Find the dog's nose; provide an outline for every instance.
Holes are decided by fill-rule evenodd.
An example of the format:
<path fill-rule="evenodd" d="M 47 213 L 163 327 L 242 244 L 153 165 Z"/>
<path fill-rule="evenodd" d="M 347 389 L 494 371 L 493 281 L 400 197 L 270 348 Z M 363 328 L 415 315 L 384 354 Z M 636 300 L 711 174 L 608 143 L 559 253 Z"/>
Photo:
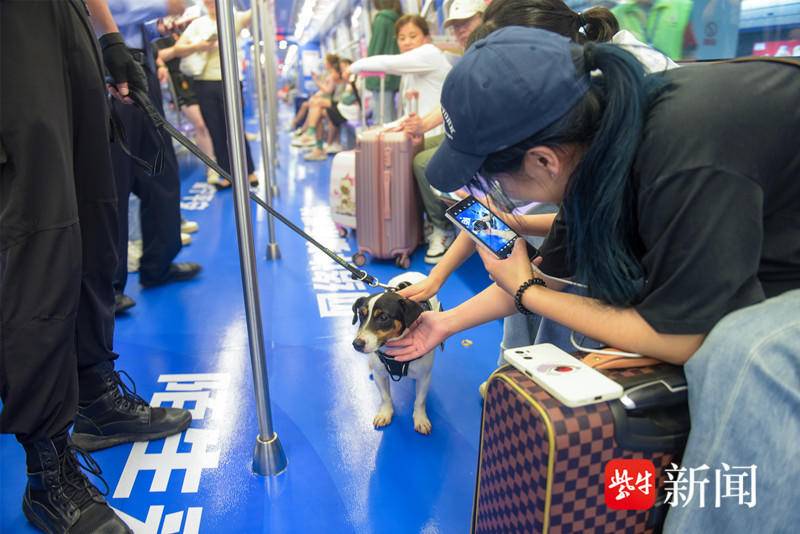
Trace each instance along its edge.
<path fill-rule="evenodd" d="M 352 344 L 355 349 L 359 351 L 363 350 L 365 346 L 366 342 L 364 340 L 360 338 L 356 338 L 353 342 Z"/>

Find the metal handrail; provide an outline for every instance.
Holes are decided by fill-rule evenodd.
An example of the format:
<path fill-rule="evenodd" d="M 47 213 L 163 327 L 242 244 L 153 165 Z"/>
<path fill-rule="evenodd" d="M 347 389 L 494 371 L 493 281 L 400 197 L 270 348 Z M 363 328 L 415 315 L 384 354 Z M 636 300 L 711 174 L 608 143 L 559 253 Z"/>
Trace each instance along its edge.
<path fill-rule="evenodd" d="M 217 21 L 229 144 L 231 158 L 237 233 L 249 345 L 254 385 L 259 432 L 256 441 L 252 470 L 261 475 L 276 475 L 286 470 L 287 460 L 277 434 L 273 428 L 265 347 L 264 342 L 255 258 L 245 151 L 245 142 L 242 112 L 235 26 L 231 0 L 216 0 Z"/>

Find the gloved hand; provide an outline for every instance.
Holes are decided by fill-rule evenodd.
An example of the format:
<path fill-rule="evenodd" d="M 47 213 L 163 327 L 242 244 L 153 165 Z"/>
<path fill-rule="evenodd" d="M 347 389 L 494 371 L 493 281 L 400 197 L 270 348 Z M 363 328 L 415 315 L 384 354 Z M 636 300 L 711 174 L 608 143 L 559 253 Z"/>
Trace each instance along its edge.
<path fill-rule="evenodd" d="M 127 47 L 121 34 L 116 32 L 103 35 L 98 39 L 102 49 L 103 60 L 111 78 L 106 80 L 109 85 L 109 89 L 114 96 L 123 102 L 130 103 L 129 89 L 136 89 L 147 93 L 147 80 L 141 65 L 135 60 Z"/>

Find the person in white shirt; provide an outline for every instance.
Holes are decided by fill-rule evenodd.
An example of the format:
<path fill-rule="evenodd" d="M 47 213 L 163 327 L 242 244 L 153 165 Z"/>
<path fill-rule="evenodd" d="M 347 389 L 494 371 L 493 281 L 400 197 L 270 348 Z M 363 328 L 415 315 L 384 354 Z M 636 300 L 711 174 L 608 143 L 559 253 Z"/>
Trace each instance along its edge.
<path fill-rule="evenodd" d="M 439 131 L 444 119 L 440 107 L 436 107 L 427 114 L 412 114 L 404 118 L 396 129 L 404 131 L 410 135 L 425 137 L 424 148 L 413 160 L 413 172 L 418 184 L 424 209 L 431 226 L 431 231 L 427 238 L 428 246 L 424 260 L 427 264 L 435 264 L 440 261 L 455 238 L 455 231 L 445 215 L 447 206 L 443 201 L 440 193 L 431 187 L 425 175 L 425 171 L 428 163 L 435 153 L 443 138 L 443 134 L 425 136 L 426 132 Z M 455 0 L 449 5 L 448 16 L 444 23 L 444 27 L 452 31 L 462 49 L 466 49 L 468 39 L 473 30 L 482 23 L 482 15 L 486 8 L 485 0 Z M 453 65 L 461 57 L 457 55 L 448 54 L 449 60 Z"/>
<path fill-rule="evenodd" d="M 174 55 L 182 58 L 194 54 L 204 54 L 205 62 L 198 74 L 194 76 L 193 84 L 203 116 L 211 136 L 217 161 L 224 170 L 231 173 L 231 165 L 228 147 L 228 137 L 225 117 L 224 96 L 219 48 L 217 34 L 216 9 L 215 0 L 203 0 L 209 14 L 197 18 L 188 26 L 174 48 Z M 237 33 L 250 24 L 253 12 L 247 11 L 235 13 L 235 28 Z M 248 176 L 251 185 L 257 185 L 258 181 L 254 173 L 255 167 L 250 150 L 249 143 L 245 143 Z M 220 177 L 214 184 L 218 189 L 230 188 L 231 184 L 228 180 Z"/>
<path fill-rule="evenodd" d="M 402 76 L 400 94 L 405 95 L 408 91 L 413 90 L 419 92 L 418 115 L 424 115 L 439 107 L 439 100 L 444 80 L 451 67 L 443 52 L 431 43 L 430 33 L 427 22 L 419 15 L 405 15 L 397 20 L 395 27 L 398 45 L 401 53 L 397 55 L 378 55 L 361 59 L 350 65 L 350 73 L 357 74 L 363 71 L 383 72 Z"/>

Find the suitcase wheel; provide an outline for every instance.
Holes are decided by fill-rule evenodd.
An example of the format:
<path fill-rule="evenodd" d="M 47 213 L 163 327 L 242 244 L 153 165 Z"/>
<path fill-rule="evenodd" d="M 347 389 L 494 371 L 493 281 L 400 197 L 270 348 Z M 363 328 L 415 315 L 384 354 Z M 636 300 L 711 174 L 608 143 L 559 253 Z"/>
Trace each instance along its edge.
<path fill-rule="evenodd" d="M 409 257 L 405 254 L 401 254 L 396 256 L 395 257 L 395 265 L 400 268 L 404 269 L 408 269 L 411 263 Z"/>
<path fill-rule="evenodd" d="M 360 267 L 366 264 L 366 257 L 363 253 L 359 252 L 357 252 L 352 256 L 352 260 L 355 265 L 359 267 Z"/>

